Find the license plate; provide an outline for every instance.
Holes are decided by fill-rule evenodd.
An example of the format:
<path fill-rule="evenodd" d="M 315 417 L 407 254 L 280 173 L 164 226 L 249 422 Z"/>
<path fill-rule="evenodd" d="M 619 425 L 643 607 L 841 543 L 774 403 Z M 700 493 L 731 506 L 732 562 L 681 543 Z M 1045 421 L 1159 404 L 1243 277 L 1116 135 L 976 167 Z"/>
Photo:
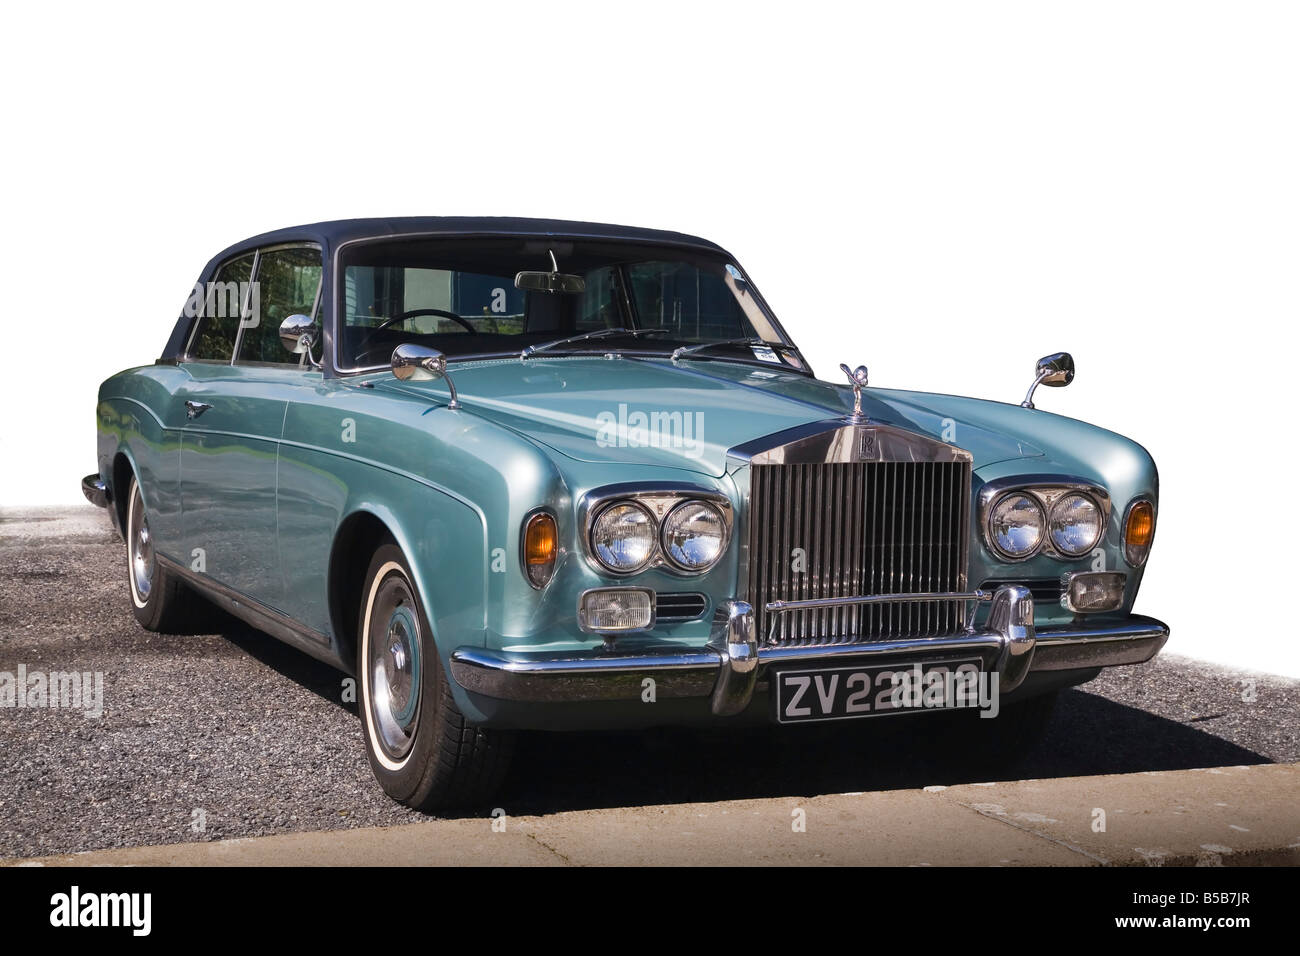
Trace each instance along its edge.
<path fill-rule="evenodd" d="M 836 720 L 941 709 L 962 705 L 964 687 L 976 687 L 982 670 L 979 659 L 927 663 L 837 667 L 775 671 L 776 721 L 783 723 Z"/>

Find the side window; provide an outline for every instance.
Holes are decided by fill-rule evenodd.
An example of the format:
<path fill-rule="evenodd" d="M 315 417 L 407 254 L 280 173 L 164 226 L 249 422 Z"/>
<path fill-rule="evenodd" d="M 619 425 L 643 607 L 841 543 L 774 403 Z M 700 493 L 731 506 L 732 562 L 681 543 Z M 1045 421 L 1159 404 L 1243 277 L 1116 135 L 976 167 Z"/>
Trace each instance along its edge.
<path fill-rule="evenodd" d="M 239 361 L 299 365 L 300 358 L 284 349 L 279 337 L 279 326 L 288 315 L 301 314 L 313 316 L 322 274 L 321 251 L 314 247 L 290 247 L 263 252 L 260 257 L 247 320 L 240 344 Z"/>
<path fill-rule="evenodd" d="M 250 280 L 254 256 L 250 253 L 224 263 L 202 291 L 197 309 L 197 326 L 187 353 L 190 359 L 229 362 L 233 355 L 241 314 L 246 299 L 251 293 Z"/>

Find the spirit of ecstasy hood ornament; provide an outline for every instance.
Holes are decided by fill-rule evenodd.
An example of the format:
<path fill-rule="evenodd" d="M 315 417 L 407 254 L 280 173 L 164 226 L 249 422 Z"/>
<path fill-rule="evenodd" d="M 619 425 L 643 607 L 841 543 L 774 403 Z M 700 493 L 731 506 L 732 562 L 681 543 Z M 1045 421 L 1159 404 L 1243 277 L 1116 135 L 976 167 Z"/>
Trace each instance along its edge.
<path fill-rule="evenodd" d="M 853 388 L 854 394 L 854 407 L 851 420 L 859 422 L 867 420 L 862 411 L 861 402 L 861 391 L 868 383 L 868 370 L 866 366 L 860 366 L 852 370 L 842 362 L 839 367 L 844 372 Z"/>

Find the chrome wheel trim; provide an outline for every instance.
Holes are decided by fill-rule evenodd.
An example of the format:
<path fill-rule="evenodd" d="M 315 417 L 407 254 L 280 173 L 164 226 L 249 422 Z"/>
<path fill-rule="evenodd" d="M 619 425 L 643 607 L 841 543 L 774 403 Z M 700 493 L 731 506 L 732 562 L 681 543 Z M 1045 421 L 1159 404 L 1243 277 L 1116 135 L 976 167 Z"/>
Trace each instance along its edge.
<path fill-rule="evenodd" d="M 127 539 L 128 561 L 128 571 L 133 600 L 137 606 L 143 608 L 149 599 L 156 570 L 156 561 L 146 515 L 138 483 L 133 481 L 128 513 Z"/>
<path fill-rule="evenodd" d="M 391 770 L 399 770 L 410 756 L 419 723 L 422 680 L 422 631 L 414 592 L 403 570 L 394 562 L 388 562 L 377 574 L 368 599 L 361 660 L 362 678 L 365 684 L 365 724 L 375 753 L 381 764 Z"/>

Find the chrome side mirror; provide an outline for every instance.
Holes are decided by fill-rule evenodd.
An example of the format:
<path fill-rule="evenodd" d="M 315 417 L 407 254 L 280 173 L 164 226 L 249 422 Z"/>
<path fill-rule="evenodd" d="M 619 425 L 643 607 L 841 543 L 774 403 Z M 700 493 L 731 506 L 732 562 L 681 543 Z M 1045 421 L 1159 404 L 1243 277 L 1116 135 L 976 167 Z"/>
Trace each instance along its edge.
<path fill-rule="evenodd" d="M 284 348 L 292 354 L 300 355 L 305 353 L 309 354 L 314 341 L 313 328 L 315 323 L 309 316 L 302 314 L 292 314 L 284 319 L 279 328 L 279 336 Z"/>
<path fill-rule="evenodd" d="M 1045 356 L 1038 361 L 1036 368 L 1036 377 L 1021 405 L 1032 410 L 1035 406 L 1032 400 L 1036 388 L 1040 385 L 1046 385 L 1050 387 L 1064 387 L 1071 383 L 1075 375 L 1075 363 L 1070 353 L 1062 352 Z"/>
<path fill-rule="evenodd" d="M 447 374 L 447 360 L 443 353 L 422 346 L 411 344 L 402 344 L 395 348 L 391 357 L 392 374 L 400 381 L 425 381 L 445 379 L 450 393 L 449 409 L 460 409 L 460 405 L 454 384 Z"/>

